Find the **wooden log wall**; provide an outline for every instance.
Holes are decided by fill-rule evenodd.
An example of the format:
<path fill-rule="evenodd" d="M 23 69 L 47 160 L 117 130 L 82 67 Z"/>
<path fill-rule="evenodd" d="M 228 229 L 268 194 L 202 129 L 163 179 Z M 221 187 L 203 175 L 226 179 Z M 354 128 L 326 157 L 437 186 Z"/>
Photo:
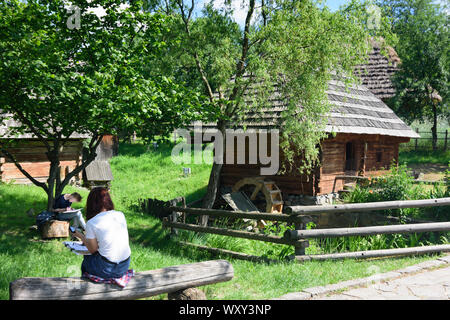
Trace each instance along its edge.
<path fill-rule="evenodd" d="M 392 137 L 379 135 L 357 134 L 351 134 L 339 133 L 336 137 L 327 139 L 322 142 L 321 149 L 321 156 L 322 166 L 310 175 L 300 174 L 294 169 L 286 173 L 273 176 L 267 176 L 267 179 L 273 180 L 283 193 L 292 194 L 315 195 L 330 194 L 333 190 L 333 186 L 336 176 L 343 175 L 347 173 L 355 175 L 361 172 L 366 176 L 371 175 L 380 175 L 386 172 L 393 160 L 398 161 L 398 152 L 400 143 L 408 142 L 409 138 Z M 245 164 L 237 164 L 236 152 L 237 148 L 235 144 L 234 164 L 224 164 L 221 175 L 221 184 L 225 186 L 232 186 L 238 181 L 247 177 L 251 177 L 260 176 L 260 172 L 261 164 L 249 164 L 249 141 L 246 140 L 245 152 L 246 152 Z M 349 142 L 353 143 L 354 161 L 354 170 L 346 171 L 346 144 Z M 341 191 L 346 181 L 340 180 L 336 182 L 335 191 Z M 283 162 L 283 154 L 280 149 L 280 169 Z M 300 164 L 303 159 L 297 158 L 294 162 Z"/>
<path fill-rule="evenodd" d="M 248 137 L 245 141 L 245 164 L 237 164 L 237 146 L 236 141 L 234 147 L 234 154 L 231 156 L 234 160 L 233 164 L 224 163 L 221 174 L 221 185 L 232 187 L 235 183 L 244 178 L 251 177 L 261 176 L 260 167 L 267 167 L 270 165 L 262 165 L 259 161 L 255 164 L 250 164 L 249 155 L 249 141 Z M 265 176 L 267 180 L 271 180 L 274 181 L 283 193 L 292 194 L 314 195 L 314 175 L 300 174 L 294 167 L 293 169 L 283 174 L 269 176 Z M 279 152 L 279 162 L 278 166 L 280 171 L 285 160 L 283 153 L 280 149 Z M 270 158 L 271 144 L 270 134 L 268 134 L 267 143 L 268 141 L 268 149 L 267 153 Z M 256 147 L 257 154 L 259 155 L 259 135 L 258 137 Z M 302 159 L 298 157 L 294 161 L 294 163 L 301 163 Z M 226 159 L 227 155 L 225 149 L 225 155 L 224 159 Z"/>
<path fill-rule="evenodd" d="M 8 150 L 19 162 L 23 168 L 39 181 L 45 181 L 48 177 L 50 164 L 45 153 L 47 150 L 43 143 L 37 140 L 31 140 L 21 139 Z M 60 157 L 61 161 L 61 176 L 64 177 L 67 171 L 73 170 L 81 161 L 82 141 L 77 139 L 75 139 L 70 141 L 62 148 Z M 16 165 L 8 158 L 0 158 L 0 175 L 1 181 L 6 182 L 13 180 L 17 183 L 27 184 L 32 183 L 17 169 Z"/>
<path fill-rule="evenodd" d="M 322 166 L 320 169 L 320 179 L 319 188 L 316 193 L 318 195 L 332 193 L 335 177 L 347 173 L 355 175 L 359 174 L 363 172 L 365 176 L 375 176 L 383 174 L 390 167 L 392 160 L 398 161 L 398 157 L 399 143 L 408 142 L 410 138 L 404 138 L 376 135 L 343 134 L 336 134 L 336 137 L 324 140 L 322 144 Z M 354 159 L 354 170 L 345 170 L 346 160 L 346 144 L 349 142 L 353 143 Z M 346 182 L 344 179 L 336 181 L 335 191 L 343 190 L 343 186 Z M 365 143 L 367 143 L 367 148 L 365 152 Z"/>

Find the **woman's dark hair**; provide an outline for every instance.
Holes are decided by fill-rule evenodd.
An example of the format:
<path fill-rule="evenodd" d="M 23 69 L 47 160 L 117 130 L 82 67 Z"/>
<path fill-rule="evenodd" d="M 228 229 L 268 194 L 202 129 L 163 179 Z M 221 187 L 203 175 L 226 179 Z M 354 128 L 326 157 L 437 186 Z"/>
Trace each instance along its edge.
<path fill-rule="evenodd" d="M 110 210 L 114 210 L 114 205 L 112 201 L 109 193 L 107 189 L 102 187 L 97 187 L 92 189 L 87 199 L 86 208 L 86 216 L 87 220 L 88 220 L 94 217 L 99 213 L 105 210 L 109 211 Z"/>

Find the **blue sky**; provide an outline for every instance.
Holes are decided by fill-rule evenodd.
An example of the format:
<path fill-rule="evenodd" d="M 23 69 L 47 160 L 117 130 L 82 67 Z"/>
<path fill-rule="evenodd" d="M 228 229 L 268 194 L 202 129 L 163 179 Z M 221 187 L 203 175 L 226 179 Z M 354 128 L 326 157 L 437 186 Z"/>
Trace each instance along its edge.
<path fill-rule="evenodd" d="M 350 1 L 347 0 L 326 0 L 325 2 L 328 7 L 333 10 L 337 10 L 341 5 L 346 3 Z"/>

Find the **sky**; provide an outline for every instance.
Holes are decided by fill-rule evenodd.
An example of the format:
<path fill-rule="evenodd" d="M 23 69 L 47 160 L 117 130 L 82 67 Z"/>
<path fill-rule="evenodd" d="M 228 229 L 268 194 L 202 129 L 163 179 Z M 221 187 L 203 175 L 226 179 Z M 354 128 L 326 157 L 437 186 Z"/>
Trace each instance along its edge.
<path fill-rule="evenodd" d="M 242 0 L 232 0 L 232 4 L 234 11 L 233 17 L 238 24 L 242 26 L 244 25 L 245 20 L 247 12 L 246 8 L 242 8 Z M 324 4 L 329 7 L 332 11 L 336 11 L 342 5 L 350 1 L 351 0 L 324 0 Z M 196 4 L 197 8 L 196 12 L 198 13 L 202 10 L 200 10 L 204 3 L 209 2 L 209 0 L 200 1 Z M 215 7 L 219 8 L 224 4 L 224 0 L 215 0 Z"/>
<path fill-rule="evenodd" d="M 235 20 L 239 25 L 243 26 L 244 24 L 247 12 L 245 7 L 242 7 L 243 0 L 231 0 L 233 8 L 234 8 L 234 12 L 233 16 Z M 340 6 L 350 2 L 350 0 L 323 0 L 324 4 L 329 7 L 333 11 L 338 10 Z M 211 0 L 200 0 L 196 2 L 196 10 L 194 10 L 195 14 L 200 14 L 202 8 L 205 3 Z M 223 6 L 224 0 L 215 0 L 215 7 L 219 8 L 219 7 Z M 92 10 L 100 15 L 105 15 L 104 11 L 100 8 L 95 8 L 97 9 Z M 444 4 L 449 0 L 435 0 L 434 2 Z"/>
<path fill-rule="evenodd" d="M 325 3 L 330 9 L 334 11 L 338 9 L 339 7 L 340 6 L 350 1 L 346 0 L 326 0 Z"/>

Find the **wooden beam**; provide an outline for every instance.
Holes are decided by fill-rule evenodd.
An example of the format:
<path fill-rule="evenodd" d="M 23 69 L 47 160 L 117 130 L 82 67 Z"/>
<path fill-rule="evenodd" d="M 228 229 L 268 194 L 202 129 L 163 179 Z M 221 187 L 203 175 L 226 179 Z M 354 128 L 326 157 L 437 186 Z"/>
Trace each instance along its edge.
<path fill-rule="evenodd" d="M 309 261 L 314 260 L 329 260 L 352 259 L 357 259 L 380 258 L 398 256 L 414 255 L 418 255 L 435 253 L 446 252 L 450 252 L 450 247 L 449 243 L 444 245 L 426 246 L 419 247 L 403 248 L 394 249 L 378 250 L 351 252 L 337 253 L 333 254 L 311 255 L 300 256 L 290 257 L 299 262 Z"/>
<path fill-rule="evenodd" d="M 137 273 L 130 281 L 126 287 L 122 289 L 116 285 L 94 283 L 84 279 L 76 277 L 68 278 L 22 278 L 10 283 L 10 300 L 61 300 L 102 299 L 137 299 L 176 291 L 231 280 L 235 274 L 232 266 L 228 261 L 222 260 L 214 260 L 204 262 L 181 265 Z"/>
<path fill-rule="evenodd" d="M 317 213 L 329 213 L 352 212 L 362 212 L 382 210 L 392 209 L 409 208 L 435 207 L 440 206 L 450 206 L 450 197 L 446 198 L 433 199 L 419 200 L 411 200 L 389 201 L 380 202 L 360 203 L 323 206 L 294 206 L 286 207 L 285 212 L 292 215 L 310 214 Z"/>
<path fill-rule="evenodd" d="M 291 240 L 280 237 L 249 232 L 237 230 L 233 230 L 225 229 L 214 227 L 205 227 L 191 224 L 187 224 L 175 222 L 170 222 L 166 220 L 163 220 L 163 225 L 164 227 L 180 229 L 198 232 L 205 233 L 217 234 L 221 235 L 248 239 L 281 244 L 289 245 L 293 245 L 297 247 L 305 247 L 309 246 L 308 241 L 302 240 Z"/>
<path fill-rule="evenodd" d="M 403 224 L 399 225 L 373 226 L 369 227 L 340 228 L 324 229 L 300 230 L 287 230 L 284 234 L 284 238 L 294 240 L 312 238 L 325 238 L 336 237 L 359 236 L 364 236 L 382 234 L 412 233 L 446 231 L 450 231 L 450 222 L 438 222 L 436 223 Z"/>
<path fill-rule="evenodd" d="M 294 216 L 283 214 L 270 213 L 250 212 L 239 211 L 217 210 L 213 209 L 193 208 L 187 208 L 177 207 L 171 206 L 173 207 L 164 208 L 166 211 L 183 212 L 190 214 L 197 215 L 208 215 L 217 217 L 238 218 L 260 220 L 279 221 L 297 223 L 307 223 L 312 221 L 312 218 L 308 216 L 298 215 Z"/>

